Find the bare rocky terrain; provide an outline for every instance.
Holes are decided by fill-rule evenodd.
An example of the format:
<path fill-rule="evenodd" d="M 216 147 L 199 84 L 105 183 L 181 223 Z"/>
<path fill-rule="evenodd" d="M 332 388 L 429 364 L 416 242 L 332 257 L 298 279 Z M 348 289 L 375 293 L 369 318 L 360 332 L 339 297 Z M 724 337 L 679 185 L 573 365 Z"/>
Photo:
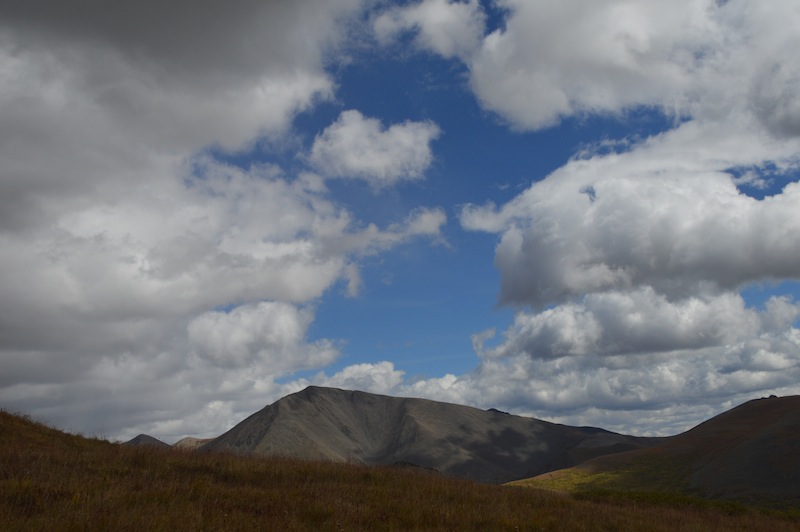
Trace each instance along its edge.
<path fill-rule="evenodd" d="M 622 435 L 596 428 L 567 426 L 499 412 L 421 399 L 393 397 L 331 388 L 311 387 L 283 398 L 249 417 L 224 434 L 200 447 L 200 451 L 218 451 L 260 455 L 281 455 L 313 460 L 360 463 L 377 465 L 410 464 L 433 469 L 448 475 L 491 483 L 502 483 L 572 466 L 593 457 L 650 446 L 662 442 L 662 438 L 641 438 Z"/>

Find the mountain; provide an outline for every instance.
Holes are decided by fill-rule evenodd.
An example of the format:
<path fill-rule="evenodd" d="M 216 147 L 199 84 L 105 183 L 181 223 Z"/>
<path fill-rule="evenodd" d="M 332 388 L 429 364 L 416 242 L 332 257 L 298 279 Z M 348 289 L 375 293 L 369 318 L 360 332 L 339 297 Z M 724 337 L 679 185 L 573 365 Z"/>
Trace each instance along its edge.
<path fill-rule="evenodd" d="M 206 438 L 204 439 L 192 437 L 185 437 L 180 440 L 174 443 L 172 447 L 177 449 L 190 450 L 195 450 L 207 443 L 211 441 L 214 438 Z"/>
<path fill-rule="evenodd" d="M 280 455 L 316 460 L 384 465 L 409 464 L 435 469 L 445 474 L 490 483 L 502 483 L 574 465 L 587 459 L 609 453 L 625 451 L 659 443 L 662 439 L 638 438 L 589 427 L 571 427 L 504 413 L 422 399 L 392 397 L 361 392 L 313 386 L 283 398 L 249 417 L 224 434 L 201 447 L 201 451 L 223 451 L 243 454 Z"/>
<path fill-rule="evenodd" d="M 800 500 L 800 396 L 752 400 L 706 421 L 690 430 L 654 447 L 593 459 L 569 469 L 548 473 L 518 484 L 573 490 L 598 488 L 620 490 L 641 490 L 684 493 L 709 498 L 719 498 L 755 502 L 791 503 Z"/>
<path fill-rule="evenodd" d="M 130 440 L 123 443 L 124 445 L 143 446 L 157 447 L 166 448 L 170 447 L 170 445 L 154 437 L 144 434 L 140 434 Z"/>

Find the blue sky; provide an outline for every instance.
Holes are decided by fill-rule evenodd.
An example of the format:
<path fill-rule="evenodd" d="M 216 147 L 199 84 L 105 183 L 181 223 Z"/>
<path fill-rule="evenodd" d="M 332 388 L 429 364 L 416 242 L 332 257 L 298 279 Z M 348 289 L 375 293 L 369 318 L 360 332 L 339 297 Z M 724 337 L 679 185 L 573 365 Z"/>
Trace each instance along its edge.
<path fill-rule="evenodd" d="M 637 434 L 674 434 L 749 398 L 800 393 L 800 62 L 797 58 L 799 11 L 791 0 L 756 6 L 743 0 L 615 1 L 476 0 L 239 2 L 202 6 L 189 2 L 98 5 L 86 0 L 61 13 L 55 0 L 0 6 L 0 404 L 73 431 L 126 439 L 143 432 L 166 440 L 217 434 L 276 399 L 312 384 L 434 399 Z"/>
<path fill-rule="evenodd" d="M 380 65 L 372 68 L 368 91 L 351 102 L 342 97 L 342 108 L 369 108 L 372 116 L 410 117 L 436 121 L 444 132 L 433 144 L 436 158 L 424 182 L 402 185 L 399 189 L 374 193 L 362 182 L 335 189 L 340 202 L 358 211 L 366 221 L 385 224 L 416 205 L 443 206 L 451 220 L 464 204 L 493 201 L 499 204 L 510 200 L 532 182 L 541 179 L 566 162 L 588 143 L 654 134 L 667 126 L 664 116 L 656 112 L 643 112 L 631 117 L 573 119 L 542 132 L 519 132 L 504 126 L 497 117 L 482 111 L 467 90 L 463 72 L 440 60 L 389 57 Z M 365 288 L 361 298 L 350 299 L 342 297 L 341 291 L 333 290 L 322 298 L 311 333 L 323 337 L 335 337 L 345 329 L 346 355 L 338 365 L 347 364 L 350 359 L 363 363 L 377 356 L 388 357 L 410 373 L 421 373 L 427 376 L 471 370 L 478 361 L 471 349 L 470 335 L 489 328 L 504 329 L 513 319 L 514 308 L 498 304 L 498 271 L 492 266 L 495 236 L 463 231 L 456 223 L 443 229 L 443 243 L 426 248 L 400 248 L 364 264 Z M 419 88 L 418 78 L 436 76 L 437 89 Z M 343 75 L 341 91 L 347 96 L 350 77 Z M 386 212 L 386 202 L 400 210 Z M 391 106 L 387 101 L 401 102 Z M 373 98 L 381 101 L 376 107 Z"/>

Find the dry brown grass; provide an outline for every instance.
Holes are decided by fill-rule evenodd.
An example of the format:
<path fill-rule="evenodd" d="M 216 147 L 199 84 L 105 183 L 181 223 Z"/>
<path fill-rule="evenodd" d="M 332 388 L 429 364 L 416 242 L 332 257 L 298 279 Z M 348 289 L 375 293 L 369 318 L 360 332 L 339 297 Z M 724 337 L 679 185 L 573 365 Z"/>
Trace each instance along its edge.
<path fill-rule="evenodd" d="M 94 439 L 69 435 L 0 411 L 0 528 L 7 530 L 502 530 L 800 530 L 800 519 L 741 507 L 734 508 L 612 497 L 574 497 L 550 491 L 516 487 L 484 485 L 406 468 L 377 468 L 344 464 L 316 463 L 276 458 L 247 458 L 221 454 L 198 454 L 184 451 L 129 447 Z"/>

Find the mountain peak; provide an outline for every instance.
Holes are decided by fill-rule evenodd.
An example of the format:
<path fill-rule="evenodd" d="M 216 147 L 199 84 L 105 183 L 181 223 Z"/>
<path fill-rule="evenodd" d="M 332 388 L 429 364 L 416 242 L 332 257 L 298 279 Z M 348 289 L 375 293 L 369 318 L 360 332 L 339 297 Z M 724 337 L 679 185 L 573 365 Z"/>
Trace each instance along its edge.
<path fill-rule="evenodd" d="M 123 444 L 125 445 L 142 446 L 161 447 L 165 448 L 170 447 L 168 444 L 154 437 L 144 434 L 140 434 Z"/>
<path fill-rule="evenodd" d="M 311 386 L 279 400 L 247 418 L 232 429 L 204 446 L 204 450 L 229 451 L 247 454 L 273 454 L 293 456 L 305 459 L 390 465 L 396 463 L 408 463 L 437 470 L 443 473 L 485 482 L 505 482 L 527 476 L 532 472 L 542 472 L 573 465 L 589 457 L 636 448 L 649 444 L 649 440 L 611 433 L 602 434 L 602 440 L 595 434 L 578 428 L 554 424 L 535 419 L 424 399 L 395 397 L 345 389 Z"/>

